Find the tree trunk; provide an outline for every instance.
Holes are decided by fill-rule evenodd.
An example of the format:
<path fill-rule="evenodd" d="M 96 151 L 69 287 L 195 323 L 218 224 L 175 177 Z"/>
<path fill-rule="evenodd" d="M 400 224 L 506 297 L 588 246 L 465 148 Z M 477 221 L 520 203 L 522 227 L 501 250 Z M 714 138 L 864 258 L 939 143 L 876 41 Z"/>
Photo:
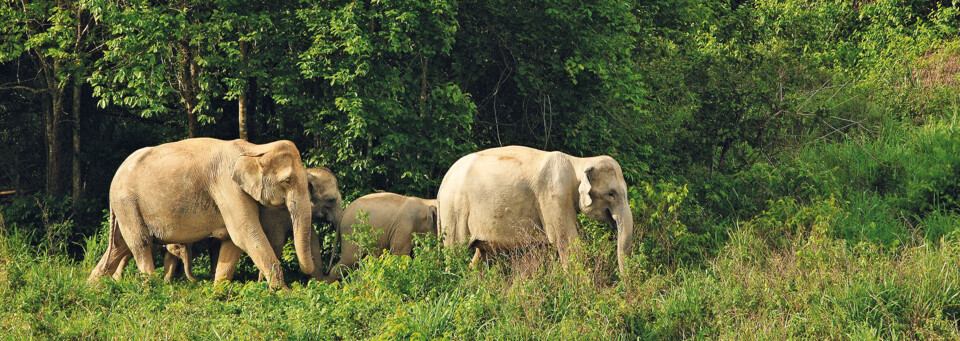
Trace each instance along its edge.
<path fill-rule="evenodd" d="M 247 91 L 248 87 L 243 83 L 242 83 L 238 99 L 238 116 L 239 138 L 245 140 L 249 140 L 248 135 L 247 117 L 248 113 L 248 104 Z M 246 68 L 246 64 L 247 48 L 248 44 L 244 41 L 240 41 L 239 46 L 241 61 L 241 69 L 240 76 L 241 78 L 245 77 L 245 72 L 241 71 Z"/>
<path fill-rule="evenodd" d="M 197 66 L 192 57 L 192 53 L 188 55 L 191 57 L 188 59 L 190 76 L 189 81 L 191 92 L 190 90 L 189 102 L 188 104 L 190 108 L 189 116 L 191 120 L 190 123 L 190 138 L 199 137 L 197 122 L 197 115 L 194 111 L 196 107 L 197 93 L 196 87 L 197 81 Z"/>
<path fill-rule="evenodd" d="M 186 107 L 189 131 L 189 137 L 194 138 L 198 136 L 197 115 L 195 111 L 196 105 L 197 94 L 195 86 L 196 82 L 197 67 L 193 59 L 192 52 L 186 40 L 180 42 L 181 59 L 179 67 L 180 71 L 180 93 Z"/>
<path fill-rule="evenodd" d="M 427 66 L 428 60 L 426 56 L 421 56 L 422 67 L 421 82 L 420 108 L 420 116 L 421 118 L 425 117 L 426 102 L 427 94 Z"/>
<path fill-rule="evenodd" d="M 44 130 L 44 144 L 47 148 L 46 153 L 46 160 L 47 162 L 44 174 L 44 189 L 45 193 L 50 194 L 55 191 L 54 178 L 54 168 L 50 166 L 55 163 L 56 158 L 53 151 L 50 147 L 52 143 L 53 130 L 55 125 L 53 119 L 52 98 L 52 94 L 47 91 L 43 91 L 40 96 L 42 119 Z M 46 77 L 43 77 L 42 83 L 45 90 L 47 90 Z"/>
<path fill-rule="evenodd" d="M 81 122 L 81 103 L 82 81 L 81 77 L 77 76 L 73 85 L 73 101 L 72 105 L 73 123 L 73 142 L 72 165 L 72 196 L 74 205 L 80 199 L 82 190 L 81 183 L 81 169 L 80 160 L 81 140 L 80 136 Z"/>
<path fill-rule="evenodd" d="M 239 134 L 239 138 L 244 140 L 248 140 L 247 117 L 247 100 L 246 89 L 242 89 L 240 93 L 238 101 L 238 108 Z"/>
<path fill-rule="evenodd" d="M 38 56 L 39 62 L 41 66 L 47 94 L 44 99 L 44 120 L 45 136 L 47 148 L 47 165 L 45 191 L 48 195 L 57 196 L 62 195 L 61 180 L 61 166 L 60 159 L 62 146 L 61 142 L 60 125 L 62 123 L 63 105 L 63 92 L 56 78 L 56 72 L 60 65 L 59 61 L 55 61 L 51 64 L 42 56 Z"/>
<path fill-rule="evenodd" d="M 189 135 L 190 138 L 194 138 L 198 136 L 196 122 L 197 124 L 197 116 L 193 110 L 193 104 L 191 100 L 186 100 L 187 118 L 188 119 Z"/>

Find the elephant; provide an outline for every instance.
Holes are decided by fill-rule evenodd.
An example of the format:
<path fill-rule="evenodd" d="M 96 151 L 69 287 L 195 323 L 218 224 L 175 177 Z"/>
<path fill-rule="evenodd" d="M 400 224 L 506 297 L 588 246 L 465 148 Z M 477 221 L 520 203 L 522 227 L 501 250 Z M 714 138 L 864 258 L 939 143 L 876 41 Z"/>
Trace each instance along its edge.
<path fill-rule="evenodd" d="M 446 247 L 461 242 L 476 250 L 471 264 L 476 265 L 491 251 L 518 247 L 528 242 L 541 244 L 549 242 L 556 247 L 562 262 L 568 262 L 571 242 L 578 238 L 578 212 L 617 228 L 617 257 L 620 274 L 624 272 L 624 259 L 632 247 L 633 217 L 627 199 L 627 188 L 620 165 L 611 156 L 576 157 L 557 151 L 549 152 L 522 146 L 506 146 L 481 151 L 466 155 L 455 162 L 444 176 L 437 194 L 439 217 L 443 224 L 441 229 Z"/>
<path fill-rule="evenodd" d="M 162 245 L 153 245 L 154 251 L 162 250 L 164 254 L 164 280 L 169 283 L 175 274 L 178 262 L 182 260 L 184 267 L 184 272 L 187 278 L 191 281 L 196 281 L 196 279 L 192 274 L 190 264 L 192 257 L 191 245 L 175 244 Z M 120 280 L 124 270 L 132 255 L 127 255 L 118 264 L 117 268 L 114 272 L 113 276 L 115 280 Z"/>
<path fill-rule="evenodd" d="M 317 237 L 311 225 L 312 207 L 306 170 L 302 163 L 299 151 L 293 143 L 285 140 L 259 145 L 242 140 L 228 141 L 210 138 L 194 138 L 140 149 L 130 155 L 120 166 L 111 183 L 109 199 L 110 209 L 109 243 L 106 251 L 87 279 L 89 283 L 115 272 L 121 260 L 131 254 L 141 272 L 149 274 L 154 272 L 153 244 L 188 244 L 210 237 L 222 240 L 218 262 L 227 264 L 243 252 L 249 254 L 257 268 L 268 276 L 269 286 L 286 288 L 279 260 L 271 248 L 259 220 L 259 205 L 271 208 L 285 208 L 289 211 L 294 233 L 294 242 L 301 271 L 313 275 L 320 270 L 314 262 L 320 250 L 312 244 Z M 218 266 L 214 282 L 227 279 L 226 266 Z"/>
<path fill-rule="evenodd" d="M 326 167 L 307 168 L 310 197 L 313 205 L 312 218 L 316 221 L 323 221 L 328 223 L 336 229 L 343 212 L 342 197 L 338 187 L 338 182 L 334 174 Z M 289 218 L 290 214 L 287 209 L 260 207 L 260 221 L 269 242 L 275 254 L 279 258 L 288 233 L 293 229 Z M 317 270 L 310 275 L 317 280 L 325 279 L 320 266 L 322 262 L 319 252 L 313 252 L 312 258 Z M 320 241 L 315 233 L 310 245 L 315 250 L 320 250 Z M 231 269 L 225 270 L 232 276 L 235 269 L 236 262 L 234 261 Z M 261 271 L 261 279 L 265 273 Z M 217 266 L 225 264 L 222 262 Z"/>
<path fill-rule="evenodd" d="M 154 245 L 154 251 L 162 250 L 164 255 L 164 281 L 169 282 L 177 275 L 176 270 L 182 262 L 185 277 L 192 282 L 197 281 L 192 272 L 192 263 L 193 257 L 197 252 L 210 251 L 211 263 L 215 265 L 210 274 L 215 272 L 216 255 L 214 254 L 219 248 L 219 240 L 212 238 L 207 238 L 198 242 L 185 245 L 181 244 Z M 119 263 L 112 277 L 116 280 L 120 280 L 124 269 L 132 256 L 132 254 L 127 254 Z"/>
<path fill-rule="evenodd" d="M 343 211 L 341 195 L 335 175 L 326 167 L 307 168 L 307 175 L 312 207 L 312 218 L 316 221 L 325 221 L 336 228 Z M 281 255 L 282 248 L 287 236 L 292 230 L 292 223 L 288 210 L 281 208 L 268 208 L 260 205 L 259 214 L 259 220 L 268 240 L 278 259 Z M 164 279 L 168 282 L 172 279 L 179 261 L 183 261 L 184 273 L 190 281 L 197 281 L 192 275 L 191 264 L 193 254 L 198 251 L 209 250 L 214 251 L 219 249 L 212 243 L 208 242 L 216 239 L 206 239 L 197 245 L 167 244 L 164 263 L 165 275 Z M 212 268 L 211 273 L 215 273 L 220 266 L 228 266 L 223 271 L 226 280 L 232 279 L 239 258 L 220 263 L 216 254 L 210 254 Z M 322 264 L 318 251 L 312 254 L 315 264 Z M 311 242 L 312 248 L 319 250 L 319 239 L 314 238 Z M 314 279 L 320 280 L 324 278 L 316 274 L 321 272 L 314 271 Z M 125 258 L 117 272 L 121 272 L 127 259 Z"/>
<path fill-rule="evenodd" d="M 191 266 L 193 251 L 192 252 L 193 244 L 186 245 L 180 244 L 167 244 L 165 247 L 166 251 L 164 262 L 164 280 L 170 282 L 174 276 L 177 266 L 177 261 L 182 261 L 183 265 L 184 273 L 188 280 L 195 283 L 198 280 L 192 275 Z M 117 270 L 121 271 L 122 268 Z"/>
<path fill-rule="evenodd" d="M 332 267 L 325 281 L 332 282 L 341 278 L 342 268 L 354 266 L 358 260 L 359 246 L 342 238 L 342 236 L 352 234 L 354 230 L 353 226 L 363 222 L 356 216 L 361 210 L 368 213 L 367 223 L 380 232 L 374 247 L 380 250 L 387 250 L 396 255 L 411 255 L 413 234 L 438 234 L 437 201 L 432 199 L 425 199 L 391 193 L 376 193 L 361 197 L 349 204 L 342 214 L 337 231 L 337 239 L 341 239 L 340 258 L 338 263 Z"/>

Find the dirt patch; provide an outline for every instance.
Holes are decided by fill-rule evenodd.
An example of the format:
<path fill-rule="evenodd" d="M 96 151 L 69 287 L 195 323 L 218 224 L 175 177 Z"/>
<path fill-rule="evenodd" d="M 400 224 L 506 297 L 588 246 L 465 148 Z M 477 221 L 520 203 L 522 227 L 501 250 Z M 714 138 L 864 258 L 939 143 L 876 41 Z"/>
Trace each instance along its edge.
<path fill-rule="evenodd" d="M 960 52 L 950 52 L 939 50 L 928 52 L 917 60 L 916 67 L 912 70 L 911 75 L 915 83 L 925 88 L 944 86 L 955 86 L 960 84 L 960 58 Z"/>

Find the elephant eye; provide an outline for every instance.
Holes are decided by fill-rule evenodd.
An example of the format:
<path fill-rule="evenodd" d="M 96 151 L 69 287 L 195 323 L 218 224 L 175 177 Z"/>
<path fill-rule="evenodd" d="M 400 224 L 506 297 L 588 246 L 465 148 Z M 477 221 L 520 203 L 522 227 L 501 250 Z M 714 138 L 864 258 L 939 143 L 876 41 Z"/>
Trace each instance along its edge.
<path fill-rule="evenodd" d="M 607 193 L 607 196 L 615 198 L 617 194 L 617 192 L 615 191 L 611 191 Z"/>
<path fill-rule="evenodd" d="M 292 179 L 291 177 L 287 177 L 287 178 L 282 179 L 280 182 L 284 184 L 288 184 L 291 183 Z"/>

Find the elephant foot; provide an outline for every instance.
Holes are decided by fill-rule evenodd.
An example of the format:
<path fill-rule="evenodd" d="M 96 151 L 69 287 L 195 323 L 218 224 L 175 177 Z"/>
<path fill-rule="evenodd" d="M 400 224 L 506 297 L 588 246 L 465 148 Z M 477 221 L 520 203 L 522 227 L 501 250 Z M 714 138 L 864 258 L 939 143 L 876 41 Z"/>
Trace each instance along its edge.
<path fill-rule="evenodd" d="M 475 254 L 471 261 L 470 266 L 471 268 L 475 268 L 481 263 L 485 263 L 486 261 L 486 253 L 483 251 L 478 247 L 476 248 L 475 249 Z"/>

